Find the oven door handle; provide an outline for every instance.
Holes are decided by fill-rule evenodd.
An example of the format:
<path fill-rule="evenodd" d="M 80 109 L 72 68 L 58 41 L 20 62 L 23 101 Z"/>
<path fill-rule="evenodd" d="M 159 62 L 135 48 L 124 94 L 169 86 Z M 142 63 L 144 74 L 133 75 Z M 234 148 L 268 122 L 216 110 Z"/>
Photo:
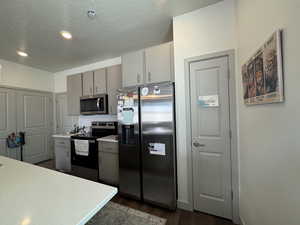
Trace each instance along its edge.
<path fill-rule="evenodd" d="M 89 140 L 89 143 L 96 143 L 96 141 L 94 140 Z M 74 142 L 75 139 L 70 140 L 73 142 Z M 85 140 L 83 139 L 76 139 L 79 140 Z"/>
<path fill-rule="evenodd" d="M 100 98 L 97 98 L 97 108 L 99 111 L 100 105 Z"/>

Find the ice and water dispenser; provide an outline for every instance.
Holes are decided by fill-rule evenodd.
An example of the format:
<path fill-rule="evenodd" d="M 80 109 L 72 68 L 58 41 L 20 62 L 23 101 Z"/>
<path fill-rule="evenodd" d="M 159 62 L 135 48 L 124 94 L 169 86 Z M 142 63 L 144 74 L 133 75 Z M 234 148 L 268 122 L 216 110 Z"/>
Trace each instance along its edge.
<path fill-rule="evenodd" d="M 118 103 L 118 118 L 120 126 L 119 129 L 119 133 L 121 134 L 120 139 L 120 144 L 127 145 L 135 145 L 137 142 L 135 132 L 135 114 L 138 115 L 138 112 L 135 112 L 137 109 L 134 104 L 134 94 L 130 93 L 127 93 L 129 94 L 119 96 Z"/>

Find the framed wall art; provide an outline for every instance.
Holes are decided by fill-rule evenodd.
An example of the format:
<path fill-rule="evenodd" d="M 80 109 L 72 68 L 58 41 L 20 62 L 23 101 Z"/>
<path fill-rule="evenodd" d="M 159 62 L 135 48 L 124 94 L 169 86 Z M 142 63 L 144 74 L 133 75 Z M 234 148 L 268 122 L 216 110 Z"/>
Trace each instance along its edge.
<path fill-rule="evenodd" d="M 243 96 L 246 105 L 265 104 L 269 103 L 284 102 L 283 73 L 282 45 L 282 31 L 278 30 L 272 34 L 272 35 L 267 41 L 242 67 Z"/>

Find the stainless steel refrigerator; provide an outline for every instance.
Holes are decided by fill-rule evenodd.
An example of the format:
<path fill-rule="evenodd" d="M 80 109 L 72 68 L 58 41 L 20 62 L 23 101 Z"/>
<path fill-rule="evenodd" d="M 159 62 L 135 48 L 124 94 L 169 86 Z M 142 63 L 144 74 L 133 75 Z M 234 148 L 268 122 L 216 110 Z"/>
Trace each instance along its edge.
<path fill-rule="evenodd" d="M 177 195 L 176 152 L 175 115 L 175 106 L 174 83 L 163 83 L 124 89 L 119 91 L 118 100 L 118 116 L 119 150 L 119 190 L 120 194 L 173 210 L 176 209 Z"/>

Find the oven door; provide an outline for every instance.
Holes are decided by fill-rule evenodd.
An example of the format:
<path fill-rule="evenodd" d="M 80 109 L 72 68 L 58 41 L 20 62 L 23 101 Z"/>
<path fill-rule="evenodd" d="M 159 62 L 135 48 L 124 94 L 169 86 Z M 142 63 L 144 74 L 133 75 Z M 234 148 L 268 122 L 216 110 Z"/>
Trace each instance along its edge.
<path fill-rule="evenodd" d="M 80 100 L 80 111 L 81 115 L 103 114 L 107 114 L 108 112 L 108 95 L 106 94 L 102 94 L 104 95 L 98 95 L 91 97 L 81 97 Z"/>
<path fill-rule="evenodd" d="M 97 141 L 95 140 L 89 140 L 89 152 L 88 156 L 78 155 L 76 154 L 75 147 L 74 139 L 76 139 L 77 138 L 72 138 L 71 141 L 71 161 L 72 165 L 75 165 L 93 169 L 98 169 L 98 148 Z"/>

